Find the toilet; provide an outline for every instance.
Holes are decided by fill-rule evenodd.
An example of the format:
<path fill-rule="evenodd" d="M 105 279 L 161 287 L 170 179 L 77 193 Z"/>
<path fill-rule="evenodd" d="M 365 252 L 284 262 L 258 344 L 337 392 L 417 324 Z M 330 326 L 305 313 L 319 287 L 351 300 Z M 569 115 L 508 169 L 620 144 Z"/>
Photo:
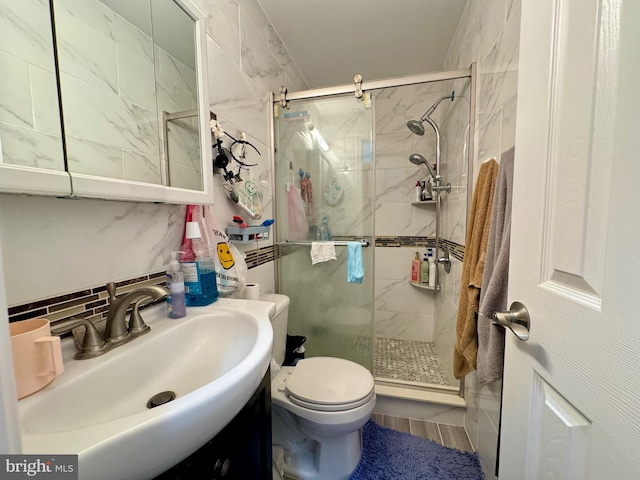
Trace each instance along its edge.
<path fill-rule="evenodd" d="M 328 357 L 314 357 L 300 360 L 294 367 L 283 367 L 272 380 L 272 425 L 273 445 L 284 448 L 284 470 L 286 474 L 304 480 L 340 480 L 348 478 L 359 463 L 362 451 L 362 428 L 372 414 L 376 400 L 373 375 L 361 365 L 344 359 Z M 288 317 L 289 299 L 286 295 L 270 294 L 261 296 L 261 300 L 275 303 L 276 309 L 271 320 L 274 334 L 273 347 L 273 359 L 280 366 L 284 360 Z"/>

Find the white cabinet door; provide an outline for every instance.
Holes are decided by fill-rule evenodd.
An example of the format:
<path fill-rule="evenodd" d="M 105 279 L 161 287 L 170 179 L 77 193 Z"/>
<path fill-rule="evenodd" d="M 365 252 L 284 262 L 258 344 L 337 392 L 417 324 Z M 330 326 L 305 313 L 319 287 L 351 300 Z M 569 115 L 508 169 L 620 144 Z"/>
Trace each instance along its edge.
<path fill-rule="evenodd" d="M 640 154 L 640 2 L 629 0 L 523 0 L 509 294 L 510 300 L 525 303 L 531 318 L 530 340 L 523 342 L 507 331 L 500 459 L 500 479 L 640 479 L 640 308 L 640 221 Z"/>

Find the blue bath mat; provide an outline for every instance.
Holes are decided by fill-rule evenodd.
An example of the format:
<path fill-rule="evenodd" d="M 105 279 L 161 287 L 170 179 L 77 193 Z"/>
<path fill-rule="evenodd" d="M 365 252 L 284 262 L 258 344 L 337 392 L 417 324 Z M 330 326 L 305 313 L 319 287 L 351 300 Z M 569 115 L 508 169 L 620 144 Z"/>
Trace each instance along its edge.
<path fill-rule="evenodd" d="M 351 476 L 351 480 L 483 480 L 484 476 L 478 459 L 475 454 L 446 447 L 427 439 L 389 429 L 378 425 L 370 419 L 363 428 L 363 451 L 361 461 Z"/>

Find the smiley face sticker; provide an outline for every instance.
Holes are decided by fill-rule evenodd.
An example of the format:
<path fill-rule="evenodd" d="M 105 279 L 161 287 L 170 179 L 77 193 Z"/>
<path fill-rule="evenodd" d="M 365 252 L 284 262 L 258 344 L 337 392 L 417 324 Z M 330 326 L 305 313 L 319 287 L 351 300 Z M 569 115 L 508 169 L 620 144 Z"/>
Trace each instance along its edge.
<path fill-rule="evenodd" d="M 225 270 L 232 268 L 235 264 L 233 256 L 230 250 L 229 245 L 225 242 L 220 242 L 217 246 L 217 250 L 218 256 L 220 263 Z"/>

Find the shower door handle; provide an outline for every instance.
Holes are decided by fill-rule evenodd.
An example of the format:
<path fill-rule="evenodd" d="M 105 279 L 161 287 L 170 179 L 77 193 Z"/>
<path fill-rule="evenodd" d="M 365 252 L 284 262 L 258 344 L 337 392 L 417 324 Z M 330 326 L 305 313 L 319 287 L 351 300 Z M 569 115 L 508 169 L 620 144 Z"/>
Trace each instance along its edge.
<path fill-rule="evenodd" d="M 530 320 L 529 312 L 526 307 L 521 302 L 513 302 L 508 311 L 498 312 L 494 313 L 492 324 L 501 326 L 510 329 L 520 340 L 525 341 L 529 340 Z"/>

